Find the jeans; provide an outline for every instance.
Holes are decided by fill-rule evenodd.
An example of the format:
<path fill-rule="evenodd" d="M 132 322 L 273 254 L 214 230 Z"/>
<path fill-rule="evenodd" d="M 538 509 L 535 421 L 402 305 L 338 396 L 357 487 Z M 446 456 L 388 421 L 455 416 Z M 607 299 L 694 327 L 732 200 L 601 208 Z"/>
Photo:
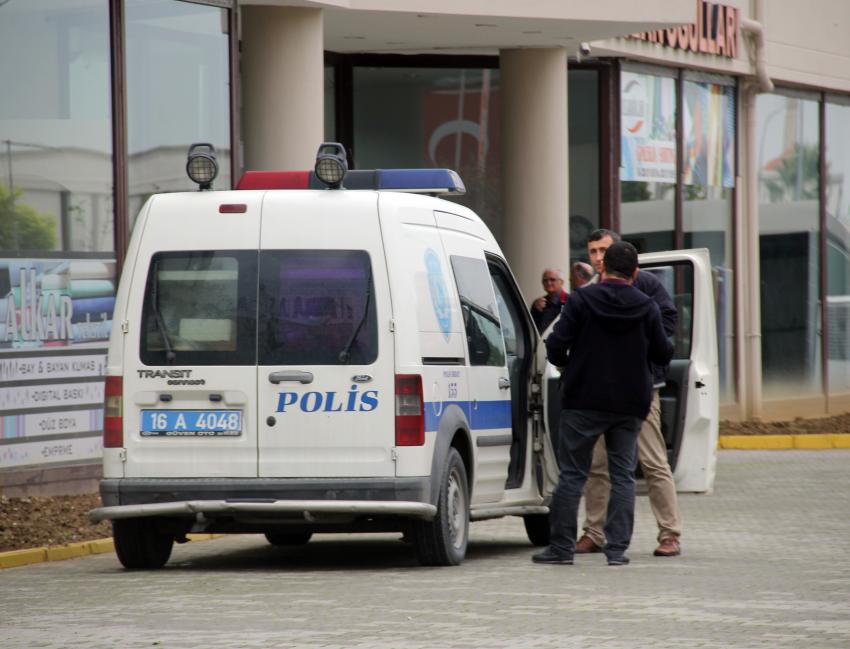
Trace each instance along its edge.
<path fill-rule="evenodd" d="M 642 421 L 639 417 L 599 411 L 583 410 L 563 410 L 560 417 L 558 454 L 560 467 L 559 481 L 553 495 L 550 511 L 550 546 L 561 555 L 570 556 L 574 555 L 577 532 L 578 507 L 591 465 L 594 447 L 599 437 L 604 435 L 607 450 L 611 490 L 605 527 L 606 544 L 603 551 L 610 558 L 621 557 L 629 545 L 633 530 L 635 499 L 635 477 L 637 440 Z"/>

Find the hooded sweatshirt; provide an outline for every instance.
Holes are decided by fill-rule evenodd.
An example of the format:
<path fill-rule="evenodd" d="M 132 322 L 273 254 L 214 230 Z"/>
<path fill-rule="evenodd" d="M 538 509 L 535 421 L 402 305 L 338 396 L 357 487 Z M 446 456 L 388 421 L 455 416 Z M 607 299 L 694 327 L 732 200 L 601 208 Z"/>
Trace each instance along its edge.
<path fill-rule="evenodd" d="M 649 413 L 653 384 L 650 363 L 661 366 L 667 365 L 673 354 L 673 347 L 665 335 L 658 305 L 649 297 L 623 280 L 606 279 L 599 283 L 583 287 L 572 294 L 546 342 L 548 360 L 562 369 L 561 399 L 563 409 L 593 410 L 645 418 Z"/>

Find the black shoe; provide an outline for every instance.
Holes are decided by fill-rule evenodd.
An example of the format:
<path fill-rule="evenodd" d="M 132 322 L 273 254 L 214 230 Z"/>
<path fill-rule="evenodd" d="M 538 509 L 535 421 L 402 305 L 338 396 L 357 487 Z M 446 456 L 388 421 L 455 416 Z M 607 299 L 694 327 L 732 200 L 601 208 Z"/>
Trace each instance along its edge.
<path fill-rule="evenodd" d="M 609 566 L 619 566 L 628 565 L 630 562 L 630 558 L 624 555 L 613 557 L 608 557 L 607 562 Z"/>
<path fill-rule="evenodd" d="M 532 561 L 535 563 L 559 565 L 574 565 L 574 560 L 572 556 L 562 554 L 557 552 L 548 546 L 545 550 L 532 556 Z"/>

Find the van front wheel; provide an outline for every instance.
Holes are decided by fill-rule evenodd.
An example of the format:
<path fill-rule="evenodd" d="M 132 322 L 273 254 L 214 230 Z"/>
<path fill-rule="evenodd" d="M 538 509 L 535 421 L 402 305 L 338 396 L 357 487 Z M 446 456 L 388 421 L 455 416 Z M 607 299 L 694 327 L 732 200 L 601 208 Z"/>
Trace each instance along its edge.
<path fill-rule="evenodd" d="M 174 538 L 172 534 L 158 530 L 154 519 L 146 518 L 114 519 L 112 523 L 113 533 L 113 539 L 117 556 L 122 565 L 128 569 L 157 569 L 163 567 L 170 557 L 172 551 Z"/>
<path fill-rule="evenodd" d="M 429 566 L 442 566 L 459 565 L 464 559 L 468 541 L 469 513 L 469 493 L 466 470 L 462 460 L 456 449 L 451 448 L 445 462 L 435 517 L 430 521 L 415 521 L 412 527 L 417 556 L 421 564 Z"/>

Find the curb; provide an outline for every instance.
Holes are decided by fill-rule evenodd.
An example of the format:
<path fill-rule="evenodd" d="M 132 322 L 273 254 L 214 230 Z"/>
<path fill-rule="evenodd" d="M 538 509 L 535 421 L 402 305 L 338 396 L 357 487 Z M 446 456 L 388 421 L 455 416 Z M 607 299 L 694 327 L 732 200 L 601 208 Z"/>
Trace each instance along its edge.
<path fill-rule="evenodd" d="M 771 450 L 803 449 L 812 450 L 850 449 L 850 433 L 837 433 L 835 434 L 801 434 L 779 435 L 719 435 L 718 447 L 722 449 Z"/>
<path fill-rule="evenodd" d="M 100 554 L 114 551 L 113 538 L 105 538 L 100 540 L 87 541 L 58 546 L 48 546 L 28 549 L 0 552 L 0 569 L 18 567 L 37 563 L 70 559 L 93 554 Z M 209 540 L 223 536 L 218 534 L 190 534 L 186 536 L 192 542 Z"/>

